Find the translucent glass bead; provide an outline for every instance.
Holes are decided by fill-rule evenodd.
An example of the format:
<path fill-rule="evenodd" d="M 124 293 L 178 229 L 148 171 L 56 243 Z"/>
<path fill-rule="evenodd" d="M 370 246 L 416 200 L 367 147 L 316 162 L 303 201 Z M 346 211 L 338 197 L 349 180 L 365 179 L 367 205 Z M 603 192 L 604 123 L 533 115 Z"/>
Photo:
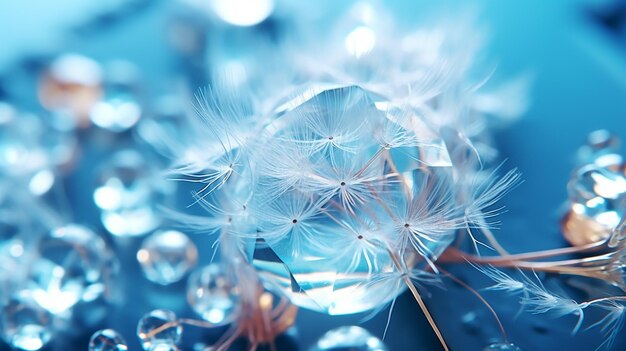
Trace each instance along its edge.
<path fill-rule="evenodd" d="M 159 178 L 141 154 L 134 150 L 121 150 L 112 156 L 101 172 L 99 177 L 97 186 L 93 194 L 94 203 L 101 209 L 101 220 L 105 228 L 112 234 L 118 236 L 133 236 L 142 235 L 153 230 L 160 224 L 161 220 L 157 213 L 157 205 L 163 194 L 171 190 L 174 182 L 167 182 Z"/>
<path fill-rule="evenodd" d="M 515 345 L 510 343 L 496 343 L 490 345 L 486 347 L 483 351 L 521 351 L 521 349 Z"/>
<path fill-rule="evenodd" d="M 357 326 L 344 326 L 329 331 L 322 336 L 314 347 L 309 351 L 340 351 L 344 350 L 357 351 L 387 351 L 388 349 L 381 340 L 374 336 L 366 330 Z"/>
<path fill-rule="evenodd" d="M 237 315 L 239 306 L 239 293 L 233 281 L 225 274 L 220 265 L 215 264 L 211 264 L 195 272 L 189 277 L 187 289 L 187 299 L 189 304 L 196 313 L 209 322 L 217 324 L 225 324 L 233 321 Z"/>
<path fill-rule="evenodd" d="M 79 301 L 91 301 L 101 296 L 106 289 L 114 268 L 114 259 L 104 241 L 92 231 L 82 226 L 70 224 L 54 230 L 40 240 L 38 245 L 37 256 L 30 268 L 27 286 L 30 290 L 34 299 L 40 306 L 54 314 L 62 313 L 70 309 Z"/>
<path fill-rule="evenodd" d="M 590 164 L 581 167 L 574 172 L 568 184 L 569 199 L 571 206 L 569 212 L 563 221 L 563 230 L 566 238 L 574 245 L 583 245 L 599 241 L 607 238 L 618 224 L 620 220 L 626 213 L 626 174 L 616 169 L 601 167 L 594 164 Z"/>
<path fill-rule="evenodd" d="M 4 339 L 17 350 L 26 350 L 30 351 L 42 349 L 50 340 L 52 335 L 51 330 L 52 325 L 51 315 L 30 298 L 27 291 L 18 293 L 15 297 L 5 304 L 0 313 L 0 317 Z"/>
<path fill-rule="evenodd" d="M 142 343 L 142 347 L 146 350 L 154 351 L 159 350 L 176 350 L 176 346 L 180 341 L 183 331 L 183 326 L 177 323 L 177 318 L 174 312 L 162 309 L 158 309 L 150 312 L 143 316 L 139 322 L 137 328 L 137 334 Z"/>
<path fill-rule="evenodd" d="M 125 339 L 117 331 L 110 329 L 103 329 L 95 332 L 91 337 L 89 343 L 89 351 L 124 351 L 128 350 L 128 348 Z"/>
<path fill-rule="evenodd" d="M 137 258 L 147 279 L 153 282 L 163 285 L 167 285 L 179 281 L 196 265 L 198 253 L 195 244 L 184 234 L 178 231 L 170 230 L 165 231 L 159 231 L 146 238 L 137 254 Z"/>

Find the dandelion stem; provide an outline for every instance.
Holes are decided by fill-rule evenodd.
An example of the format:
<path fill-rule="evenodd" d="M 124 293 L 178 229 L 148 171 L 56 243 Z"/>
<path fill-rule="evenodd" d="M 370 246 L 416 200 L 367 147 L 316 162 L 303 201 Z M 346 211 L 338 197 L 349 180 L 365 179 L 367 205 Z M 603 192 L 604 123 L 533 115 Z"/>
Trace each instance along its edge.
<path fill-rule="evenodd" d="M 448 351 L 449 349 L 442 334 L 424 302 L 412 281 L 411 280 L 408 275 L 404 275 L 403 279 L 408 287 L 432 328 L 439 340 L 444 350 Z M 392 250 L 388 249 L 391 258 L 395 265 L 398 270 L 403 271 L 404 269 L 402 264 L 397 256 Z"/>

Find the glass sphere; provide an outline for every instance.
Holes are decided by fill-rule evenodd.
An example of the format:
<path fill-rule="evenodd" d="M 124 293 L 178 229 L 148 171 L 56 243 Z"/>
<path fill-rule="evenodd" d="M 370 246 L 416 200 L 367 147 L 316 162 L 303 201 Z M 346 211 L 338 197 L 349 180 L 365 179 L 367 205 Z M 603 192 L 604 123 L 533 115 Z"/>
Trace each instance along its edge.
<path fill-rule="evenodd" d="M 176 349 L 176 345 L 180 342 L 183 331 L 183 327 L 177 322 L 177 318 L 174 312 L 162 309 L 157 309 L 145 314 L 140 320 L 137 327 L 137 334 L 142 343 L 143 350 L 152 350 L 150 351 Z"/>
<path fill-rule="evenodd" d="M 11 346 L 17 350 L 33 351 L 42 349 L 50 340 L 52 335 L 52 316 L 45 310 L 40 307 L 36 302 L 32 300 L 28 291 L 23 291 L 18 293 L 7 303 L 2 308 L 0 317 L 4 338 Z"/>
<path fill-rule="evenodd" d="M 387 351 L 388 349 L 381 340 L 374 336 L 366 330 L 357 326 L 344 326 L 329 331 L 322 336 L 310 351 L 340 351 L 344 350 L 357 351 Z"/>
<path fill-rule="evenodd" d="M 192 309 L 205 320 L 217 324 L 224 324 L 232 322 L 236 317 L 239 311 L 239 293 L 236 286 L 231 278 L 227 276 L 220 265 L 216 264 L 210 264 L 191 274 L 188 281 L 187 292 L 187 300 Z"/>
<path fill-rule="evenodd" d="M 127 351 L 128 349 L 125 339 L 117 331 L 110 329 L 103 329 L 95 332 L 91 337 L 89 343 L 89 351 Z"/>
<path fill-rule="evenodd" d="M 173 182 L 168 182 L 160 178 L 157 173 L 153 170 L 140 153 L 131 149 L 120 151 L 113 155 L 109 162 L 105 163 L 98 179 L 96 188 L 93 193 L 93 199 L 95 203 L 101 210 L 101 220 L 105 228 L 112 234 L 118 236 L 134 236 L 143 235 L 157 228 L 161 222 L 157 208 L 159 202 L 165 193 L 172 191 Z"/>
<path fill-rule="evenodd" d="M 107 290 L 114 268 L 115 261 L 104 240 L 87 228 L 79 225 L 71 224 L 57 228 L 40 240 L 37 249 L 37 255 L 29 269 L 27 287 L 32 293 L 33 298 L 40 306 L 54 314 L 59 314 L 68 310 L 80 301 L 92 301 L 98 298 Z"/>
<path fill-rule="evenodd" d="M 196 265 L 198 254 L 195 244 L 184 234 L 178 231 L 170 230 L 159 231 L 152 234 L 144 240 L 141 247 L 137 253 L 137 258 L 147 279 L 153 282 L 163 285 L 167 285 L 179 281 Z"/>

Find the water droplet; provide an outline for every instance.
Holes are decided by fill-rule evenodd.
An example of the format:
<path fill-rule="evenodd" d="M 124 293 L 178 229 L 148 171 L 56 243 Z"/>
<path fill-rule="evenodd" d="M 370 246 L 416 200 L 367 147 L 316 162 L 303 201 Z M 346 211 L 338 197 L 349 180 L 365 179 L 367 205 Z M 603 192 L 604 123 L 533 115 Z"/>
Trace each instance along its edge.
<path fill-rule="evenodd" d="M 89 343 L 89 351 L 124 351 L 128 350 L 128 348 L 125 339 L 117 331 L 110 329 L 103 329 L 95 332 L 91 337 Z"/>
<path fill-rule="evenodd" d="M 315 346 L 309 351 L 339 351 L 343 350 L 358 351 L 387 351 L 388 349 L 381 340 L 374 336 L 366 330 L 357 326 L 344 326 L 329 331 L 320 338 Z"/>
<path fill-rule="evenodd" d="M 26 350 L 30 351 L 42 349 L 50 340 L 52 335 L 51 330 L 51 317 L 49 313 L 43 309 L 34 301 L 30 297 L 27 291 L 17 293 L 9 302 L 5 304 L 0 313 L 3 329 L 4 339 L 17 350 Z"/>
<path fill-rule="evenodd" d="M 140 249 L 137 253 L 137 258 L 143 270 L 145 276 L 151 281 L 163 285 L 167 285 L 178 281 L 184 277 L 197 263 L 197 249 L 194 243 L 184 234 L 178 231 L 171 230 L 155 232 L 144 240 Z"/>
<path fill-rule="evenodd" d="M 143 316 L 139 322 L 137 328 L 137 334 L 141 341 L 144 350 L 150 350 L 154 351 L 159 350 L 176 350 L 176 346 L 180 341 L 183 331 L 183 326 L 177 323 L 177 318 L 174 312 L 162 309 L 158 309 L 150 312 Z"/>
<path fill-rule="evenodd" d="M 187 300 L 192 309 L 204 319 L 212 323 L 228 323 L 234 320 L 238 312 L 239 302 L 239 298 L 237 289 L 231 278 L 225 274 L 220 265 L 216 264 L 211 264 L 195 272 L 189 277 L 187 289 Z"/>
<path fill-rule="evenodd" d="M 168 182 L 158 177 L 141 154 L 134 150 L 123 150 L 116 153 L 105 165 L 99 177 L 98 183 L 93 195 L 94 202 L 101 210 L 101 220 L 105 228 L 112 234 L 118 236 L 131 236 L 142 235 L 153 230 L 160 224 L 161 220 L 158 215 L 156 207 L 164 194 L 172 190 L 173 182 Z"/>
<path fill-rule="evenodd" d="M 463 326 L 468 332 L 472 334 L 476 334 L 480 332 L 481 330 L 480 320 L 479 317 L 476 312 L 472 311 L 467 313 L 466 313 L 462 316 L 461 321 L 461 322 Z"/>
<path fill-rule="evenodd" d="M 483 351 L 521 351 L 521 349 L 515 345 L 511 343 L 495 343 L 486 347 Z"/>
<path fill-rule="evenodd" d="M 55 314 L 63 313 L 71 308 L 79 301 L 92 301 L 99 297 L 106 290 L 113 268 L 114 260 L 104 241 L 89 229 L 78 225 L 71 224 L 55 229 L 40 240 L 38 247 L 38 256 L 29 269 L 29 279 L 27 285 L 31 292 L 35 301 L 45 309 Z"/>

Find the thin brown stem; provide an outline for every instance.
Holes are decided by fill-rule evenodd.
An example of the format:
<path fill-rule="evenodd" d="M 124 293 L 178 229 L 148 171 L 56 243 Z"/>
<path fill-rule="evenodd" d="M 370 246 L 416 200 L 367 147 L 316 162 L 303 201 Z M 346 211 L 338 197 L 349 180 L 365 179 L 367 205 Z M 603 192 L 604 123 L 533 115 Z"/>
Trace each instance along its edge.
<path fill-rule="evenodd" d="M 415 286 L 409 277 L 406 274 L 403 278 L 405 283 L 411 292 L 430 325 L 440 342 L 444 350 L 448 351 L 449 349 L 444 338 L 437 325 L 420 295 Z M 403 270 L 403 266 L 400 262 L 396 254 L 392 251 L 388 250 L 389 254 L 397 269 L 401 271 Z"/>

